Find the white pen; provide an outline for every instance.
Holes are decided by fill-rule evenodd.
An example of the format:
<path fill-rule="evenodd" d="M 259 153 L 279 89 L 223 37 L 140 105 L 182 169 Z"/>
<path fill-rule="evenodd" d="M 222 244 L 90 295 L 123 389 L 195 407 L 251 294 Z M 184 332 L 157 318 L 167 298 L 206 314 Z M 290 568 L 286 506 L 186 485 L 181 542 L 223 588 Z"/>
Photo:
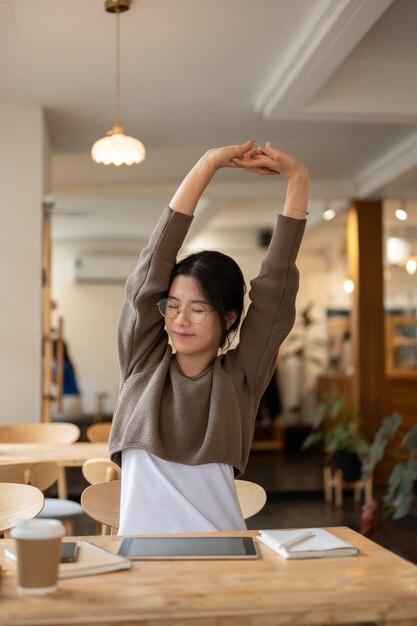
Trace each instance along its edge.
<path fill-rule="evenodd" d="M 290 539 L 284 542 L 279 544 L 279 549 L 283 548 L 287 549 L 292 546 L 305 541 L 310 538 L 315 536 L 313 531 L 309 531 L 304 533 Z"/>

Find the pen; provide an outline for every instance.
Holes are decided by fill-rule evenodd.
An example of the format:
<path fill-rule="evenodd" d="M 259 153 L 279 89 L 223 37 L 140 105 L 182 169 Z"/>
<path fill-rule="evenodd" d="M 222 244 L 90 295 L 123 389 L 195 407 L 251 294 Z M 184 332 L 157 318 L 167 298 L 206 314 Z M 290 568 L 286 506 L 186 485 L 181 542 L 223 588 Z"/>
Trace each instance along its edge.
<path fill-rule="evenodd" d="M 312 531 L 308 531 L 308 532 L 301 534 L 286 541 L 280 544 L 279 545 L 279 549 L 283 548 L 287 549 L 292 546 L 305 541 L 310 538 L 315 536 L 313 532 Z"/>

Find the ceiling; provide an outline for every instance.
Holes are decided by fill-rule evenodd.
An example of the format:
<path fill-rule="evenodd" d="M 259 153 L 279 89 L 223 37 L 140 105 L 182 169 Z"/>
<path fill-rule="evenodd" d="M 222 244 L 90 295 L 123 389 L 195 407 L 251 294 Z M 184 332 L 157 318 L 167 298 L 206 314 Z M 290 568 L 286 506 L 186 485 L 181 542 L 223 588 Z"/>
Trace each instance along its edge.
<path fill-rule="evenodd" d="M 268 140 L 307 163 L 311 176 L 310 232 L 322 224 L 322 208 L 328 205 L 343 213 L 349 198 L 387 197 L 407 200 L 410 216 L 406 232 L 417 232 L 417 73 L 417 2 L 410 0 L 199 0 L 131 0 L 131 10 L 121 16 L 122 120 L 126 133 L 141 138 L 147 149 L 147 159 L 138 166 L 116 168 L 94 164 L 88 156 L 92 143 L 114 125 L 115 17 L 104 10 L 104 0 L 0 0 L 0 102 L 44 107 L 53 157 L 51 191 L 55 200 L 53 230 L 55 239 L 121 240 L 146 238 L 164 205 L 187 170 L 208 147 L 241 142 L 254 137 L 260 144 Z M 222 171 L 209 187 L 194 225 L 194 234 L 200 230 L 230 232 L 271 226 L 283 199 L 284 181 L 251 176 L 239 170 Z M 318 239 L 329 240 L 329 224 Z"/>

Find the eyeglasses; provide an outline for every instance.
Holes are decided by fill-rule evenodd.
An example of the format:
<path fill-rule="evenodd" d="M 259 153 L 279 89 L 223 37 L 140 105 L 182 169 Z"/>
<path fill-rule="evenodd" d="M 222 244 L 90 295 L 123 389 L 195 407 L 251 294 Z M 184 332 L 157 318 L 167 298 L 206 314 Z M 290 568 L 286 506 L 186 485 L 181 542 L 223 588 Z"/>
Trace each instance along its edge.
<path fill-rule="evenodd" d="M 206 320 L 208 313 L 213 311 L 216 309 L 206 309 L 203 305 L 195 304 L 190 305 L 186 305 L 183 309 L 188 320 L 193 324 L 201 324 Z M 181 313 L 181 308 L 176 304 L 167 298 L 162 298 L 157 304 L 159 311 L 164 318 L 171 319 L 175 318 Z"/>

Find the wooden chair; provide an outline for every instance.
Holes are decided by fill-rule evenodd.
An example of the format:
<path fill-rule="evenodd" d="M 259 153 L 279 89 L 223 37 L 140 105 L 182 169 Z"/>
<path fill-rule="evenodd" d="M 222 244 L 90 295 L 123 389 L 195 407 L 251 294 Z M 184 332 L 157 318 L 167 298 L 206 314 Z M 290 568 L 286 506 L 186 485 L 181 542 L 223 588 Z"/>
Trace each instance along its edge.
<path fill-rule="evenodd" d="M 75 443 L 79 439 L 80 433 L 80 429 L 75 424 L 64 422 L 58 423 L 36 423 L 4 424 L 0 425 L 0 443 L 22 443 L 68 445 Z M 60 467 L 61 474 L 60 480 L 66 491 L 66 474 L 65 467 Z"/>
<path fill-rule="evenodd" d="M 30 485 L 24 485 L 5 482 L 0 484 L 0 532 L 6 531 L 11 528 L 18 522 L 24 520 L 31 519 L 40 513 L 44 505 L 44 496 L 40 490 Z"/>
<path fill-rule="evenodd" d="M 55 462 L 32 462 L 0 463 L 0 483 L 8 483 L 21 484 L 34 486 L 42 492 L 49 488 L 57 481 L 60 474 L 60 466 Z M 69 536 L 73 534 L 73 517 L 84 514 L 80 504 L 72 501 L 58 498 L 46 498 L 40 517 L 60 519 L 63 523 Z"/>
<path fill-rule="evenodd" d="M 121 471 L 120 467 L 108 459 L 96 458 L 92 459 L 89 459 L 85 461 L 82 467 L 82 472 L 86 480 L 93 485 L 99 483 L 122 479 L 121 478 Z M 111 533 L 111 527 L 105 524 L 101 524 L 101 534 L 106 535 Z"/>
<path fill-rule="evenodd" d="M 111 533 L 115 534 L 119 526 L 120 506 L 121 482 L 119 479 L 100 483 L 92 484 L 84 490 L 81 496 L 81 505 L 85 513 L 94 520 L 111 528 Z"/>
<path fill-rule="evenodd" d="M 119 524 L 120 506 L 121 480 L 113 480 L 107 482 L 97 483 L 86 488 L 82 494 L 81 499 L 81 505 L 85 513 L 90 517 L 100 523 L 111 527 L 112 533 L 117 532 Z M 265 490 L 259 485 L 248 481 L 236 480 L 235 482 L 239 501 L 242 511 L 243 516 L 245 519 L 254 515 L 264 507 L 267 498 Z"/>
<path fill-rule="evenodd" d="M 10 424 L 0 424 L 0 443 L 45 443 L 69 445 L 77 441 L 80 435 L 80 429 L 74 424 L 64 422 L 60 423 L 32 423 Z"/>
<path fill-rule="evenodd" d="M 341 507 L 343 503 L 343 488 L 349 488 L 353 489 L 355 502 L 360 502 L 361 498 L 361 492 L 364 492 L 364 499 L 366 504 L 370 504 L 373 499 L 373 479 L 371 474 L 365 480 L 361 479 L 354 481 L 347 481 L 343 479 L 341 470 L 333 470 L 331 466 L 326 466 L 323 470 L 323 476 L 325 496 L 325 501 L 328 503 L 333 503 L 333 494 L 334 496 L 335 507 Z"/>
<path fill-rule="evenodd" d="M 108 441 L 111 427 L 111 422 L 102 422 L 96 423 L 91 425 L 87 430 L 86 434 L 87 438 L 90 442 L 99 443 L 105 443 Z"/>
<path fill-rule="evenodd" d="M 267 494 L 263 487 L 253 482 L 242 480 L 235 480 L 235 484 L 240 505 L 244 519 L 254 516 L 257 513 L 265 506 L 267 499 Z"/>
<path fill-rule="evenodd" d="M 82 468 L 82 472 L 86 480 L 91 484 L 95 484 L 108 481 L 121 479 L 121 471 L 120 467 L 108 459 L 102 458 L 92 458 L 94 459 L 89 459 L 84 462 Z"/>

